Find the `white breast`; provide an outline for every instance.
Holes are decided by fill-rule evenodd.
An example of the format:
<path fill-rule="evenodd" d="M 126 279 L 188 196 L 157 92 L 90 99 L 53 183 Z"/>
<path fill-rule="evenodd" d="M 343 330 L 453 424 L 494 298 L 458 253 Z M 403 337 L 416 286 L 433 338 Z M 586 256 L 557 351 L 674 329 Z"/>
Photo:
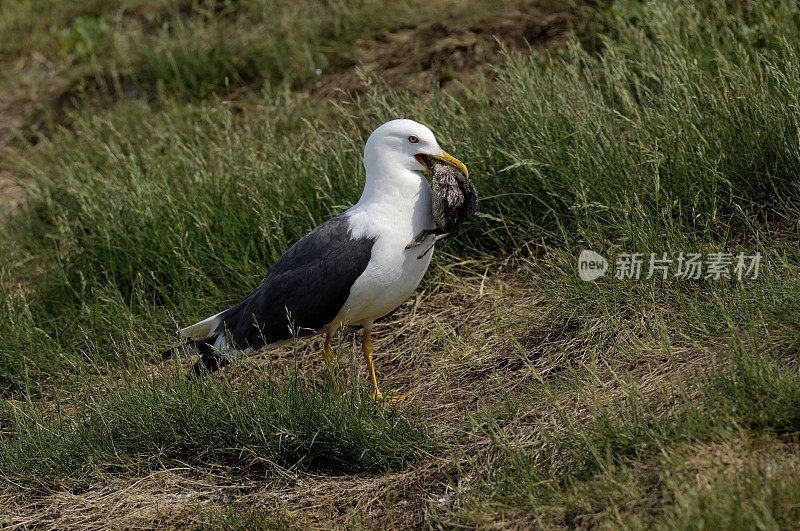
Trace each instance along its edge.
<path fill-rule="evenodd" d="M 433 252 L 429 253 L 421 259 L 417 258 L 420 248 L 404 249 L 414 236 L 423 230 L 434 226 L 431 208 L 431 189 L 424 177 L 419 176 L 411 190 L 407 189 L 403 193 L 374 200 L 361 201 L 348 211 L 353 237 L 375 237 L 370 263 L 351 288 L 350 294 L 342 309 L 336 317 L 326 328 L 333 328 L 343 325 L 361 325 L 368 324 L 392 311 L 408 299 L 418 286 L 430 263 Z"/>

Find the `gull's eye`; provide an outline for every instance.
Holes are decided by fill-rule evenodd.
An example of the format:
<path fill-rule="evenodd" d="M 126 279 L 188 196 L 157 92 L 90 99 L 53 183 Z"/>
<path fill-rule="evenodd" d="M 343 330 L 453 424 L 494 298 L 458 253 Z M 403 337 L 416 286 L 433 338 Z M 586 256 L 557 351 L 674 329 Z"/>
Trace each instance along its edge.
<path fill-rule="evenodd" d="M 408 137 L 408 141 L 411 143 L 419 143 L 419 141 L 418 137 L 412 135 Z"/>

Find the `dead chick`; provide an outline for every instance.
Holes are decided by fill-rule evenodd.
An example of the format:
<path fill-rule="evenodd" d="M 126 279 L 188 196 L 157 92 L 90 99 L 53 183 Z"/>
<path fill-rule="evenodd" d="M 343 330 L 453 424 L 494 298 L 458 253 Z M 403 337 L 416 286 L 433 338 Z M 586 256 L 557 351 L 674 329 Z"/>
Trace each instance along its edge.
<path fill-rule="evenodd" d="M 474 215 L 477 209 L 478 199 L 476 188 L 468 173 L 455 166 L 434 158 L 425 158 L 422 163 L 427 167 L 431 178 L 432 198 L 432 210 L 436 228 L 424 230 L 415 236 L 411 242 L 405 247 L 408 249 L 421 245 L 430 234 L 435 236 L 417 258 L 421 259 L 429 252 L 437 241 L 455 235 L 462 223 Z"/>

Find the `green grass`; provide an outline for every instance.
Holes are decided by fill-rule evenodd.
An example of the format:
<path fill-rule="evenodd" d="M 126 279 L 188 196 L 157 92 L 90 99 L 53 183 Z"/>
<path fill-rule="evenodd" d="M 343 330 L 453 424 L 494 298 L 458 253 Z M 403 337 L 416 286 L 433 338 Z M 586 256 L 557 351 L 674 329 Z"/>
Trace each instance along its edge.
<path fill-rule="evenodd" d="M 64 4 L 31 33 L 51 56 L 65 50 L 107 85 L 103 107 L 77 106 L 69 128 L 60 128 L 37 146 L 16 153 L 38 190 L 2 229 L 0 241 L 0 385 L 3 396 L 32 402 L 2 414 L 11 435 L 1 443 L 0 476 L 21 485 L 85 481 L 91 473 L 128 474 L 174 462 L 266 467 L 266 462 L 321 471 L 413 469 L 418 449 L 434 448 L 416 416 L 376 407 L 356 393 L 332 396 L 305 382 L 191 385 L 169 377 L 143 378 L 143 368 L 173 341 L 175 325 L 193 322 L 245 295 L 272 262 L 311 227 L 355 203 L 362 187 L 361 151 L 368 132 L 384 121 L 405 115 L 430 125 L 444 148 L 466 162 L 481 194 L 480 214 L 438 249 L 428 288 L 447 280 L 467 259 L 524 268 L 549 312 L 545 340 L 517 344 L 522 368 L 503 400 L 451 421 L 439 443 L 458 464 L 454 485 L 473 477 L 472 490 L 447 507 L 426 512 L 431 525 L 472 525 L 503 520 L 544 526 L 613 525 L 631 527 L 790 527 L 797 524 L 796 443 L 800 434 L 797 346 L 800 339 L 799 197 L 800 13 L 794 3 L 617 2 L 593 15 L 600 33 L 552 52 L 509 53 L 493 81 L 460 89 L 458 97 L 436 91 L 417 94 L 366 79 L 363 95 L 326 108 L 291 91 L 311 86 L 316 66 L 345 68 L 356 35 L 395 27 L 382 2 L 337 2 L 323 14 L 304 1 L 285 8 L 263 4 L 194 4 L 188 14 L 152 4 L 143 23 L 129 6 L 107 11 Z M 758 280 L 579 280 L 574 263 L 581 249 L 593 249 L 612 259 L 622 252 L 759 252 L 764 256 Z M 70 415 L 43 413 L 37 401 L 122 373 L 129 374 Z M 691 460 L 709 447 L 732 447 L 746 465 L 733 471 Z M 33 3 L 14 3 L 0 33 L 26 31 Z M 280 525 L 255 513 L 233 511 L 221 526 Z M 226 98 L 255 84 L 265 86 L 258 100 L 239 107 Z M 445 9 L 408 4 L 412 24 Z M 155 98 L 120 98 L 114 83 L 156 94 Z M 521 321 L 507 334 L 515 339 L 537 325 Z M 443 354 L 466 347 L 456 339 L 442 341 Z M 469 433 L 474 443 L 460 448 L 449 436 Z M 311 23 L 302 25 L 292 17 L 308 12 Z M 769 474 L 759 460 L 779 463 Z M 101 48 L 109 58 L 93 63 Z"/>
<path fill-rule="evenodd" d="M 277 516 L 270 512 L 253 510 L 248 508 L 242 508 L 230 505 L 221 510 L 204 512 L 199 519 L 199 529 L 205 530 L 224 529 L 236 531 L 240 530 L 275 531 L 298 528 L 302 527 L 297 522 L 288 517 L 281 515 Z"/>
<path fill-rule="evenodd" d="M 275 465 L 285 468 L 326 472 L 385 471 L 406 466 L 434 448 L 426 432 L 395 408 L 376 404 L 367 393 L 357 389 L 342 393 L 320 390 L 298 375 L 276 385 L 272 383 L 267 372 L 250 378 L 246 387 L 233 386 L 229 381 L 211 385 L 206 382 L 191 383 L 179 370 L 172 378 L 139 379 L 98 391 L 87 390 L 91 396 L 72 414 L 62 413 L 58 402 L 55 415 L 42 415 L 31 403 L 5 412 L 12 419 L 13 439 L 0 441 L 0 476 L 5 484 L 33 488 L 45 488 L 71 482 L 78 484 L 102 477 L 106 474 L 157 469 L 169 463 L 183 463 L 198 466 L 208 463 L 236 466 L 243 471 L 268 470 Z"/>
<path fill-rule="evenodd" d="M 159 0 L 132 1 L 116 0 L 111 2 L 66 0 L 53 5 L 40 1 L 14 0 L 0 4 L 0 31 L 4 44 L 4 60 L 12 73 L 19 59 L 33 69 L 38 67 L 29 55 L 34 50 L 48 59 L 71 84 L 64 94 L 71 96 L 90 95 L 95 106 L 99 96 L 117 98 L 135 95 L 143 99 L 175 98 L 183 100 L 199 100 L 214 94 L 240 90 L 244 87 L 257 91 L 266 86 L 286 86 L 298 89 L 312 88 L 322 72 L 336 72 L 354 63 L 353 52 L 357 40 L 368 38 L 376 32 L 396 30 L 456 11 L 460 15 L 470 18 L 480 17 L 498 3 L 485 0 L 473 3 L 467 9 L 452 2 L 389 2 L 385 0 L 337 0 L 323 3 L 312 1 L 286 2 L 206 0 L 176 4 Z M 15 84 L 14 76 L 0 76 L 0 86 Z"/>
<path fill-rule="evenodd" d="M 797 520 L 797 485 L 794 460 L 787 460 L 785 447 L 768 453 L 762 449 L 795 444 L 800 434 L 793 397 L 800 391 L 800 376 L 781 359 L 747 347 L 740 339 L 728 348 L 729 358 L 707 373 L 677 376 L 673 386 L 645 399 L 635 381 L 621 382 L 622 399 L 607 399 L 605 387 L 592 387 L 591 383 L 601 380 L 598 368 L 584 367 L 579 374 L 585 380 L 566 407 L 552 399 L 559 394 L 555 382 L 541 381 L 537 393 L 551 396 L 548 412 L 531 424 L 531 432 L 514 438 L 511 421 L 540 401 L 521 394 L 507 396 L 499 412 L 495 407 L 473 417 L 475 440 L 492 439 L 492 451 L 482 455 L 488 461 L 477 468 L 485 473 L 472 482 L 476 488 L 465 495 L 454 512 L 440 515 L 441 521 L 471 525 L 516 515 L 545 526 L 612 523 L 616 525 L 673 528 L 712 526 L 743 528 L 758 522 L 781 527 Z M 745 446 L 744 471 L 725 461 L 729 455 L 707 456 L 709 445 Z M 696 456 L 709 461 L 697 466 L 711 484 L 696 485 L 683 475 L 686 462 Z M 722 477 L 731 474 L 737 476 L 733 488 Z M 774 471 L 758 468 L 771 461 Z"/>
<path fill-rule="evenodd" d="M 741 529 L 753 528 L 772 529 L 795 527 L 800 519 L 800 509 L 797 502 L 800 493 L 796 470 L 779 470 L 774 472 L 754 470 L 748 470 L 735 476 L 732 482 L 717 478 L 710 486 L 676 486 L 676 507 L 673 513 L 667 515 L 658 523 L 658 527 L 665 529 L 710 527 L 714 528 Z"/>
<path fill-rule="evenodd" d="M 639 22 L 606 43 L 603 55 L 594 56 L 576 47 L 549 61 L 511 56 L 500 77 L 500 107 L 483 100 L 464 103 L 445 97 L 423 104 L 415 96 L 373 85 L 366 97 L 339 111 L 335 128 L 319 120 L 301 123 L 305 108 L 270 92 L 257 112 L 243 116 L 213 100 L 197 105 L 169 104 L 163 111 L 125 102 L 101 114 L 77 116 L 74 131 L 62 131 L 42 149 L 41 168 L 32 172 L 42 192 L 29 214 L 18 217 L 4 254 L 19 257 L 3 266 L 8 278 L 30 269 L 44 273 L 24 275 L 36 287 L 37 301 L 29 310 L 44 343 L 54 340 L 69 351 L 80 350 L 91 365 L 131 358 L 118 344 L 121 322 L 154 323 L 148 328 L 137 327 L 130 346 L 138 358 L 172 326 L 169 314 L 193 321 L 245 294 L 264 268 L 310 228 L 356 201 L 361 185 L 362 132 L 393 116 L 414 116 L 435 128 L 443 146 L 469 162 L 482 196 L 481 217 L 466 226 L 460 238 L 443 246 L 447 262 L 466 257 L 529 257 L 539 249 L 547 250 L 547 280 L 559 301 L 585 319 L 597 317 L 600 304 L 610 313 L 672 304 L 686 312 L 699 305 L 699 319 L 679 320 L 678 325 L 703 323 L 721 305 L 740 305 L 739 323 L 764 310 L 796 335 L 799 286 L 792 280 L 798 254 L 788 228 L 797 211 L 795 111 L 800 68 L 797 40 L 774 39 L 767 48 L 733 46 L 722 35 L 749 36 L 733 16 L 679 5 L 674 9 L 654 5 Z M 725 282 L 612 283 L 584 284 L 572 273 L 575 248 L 644 252 L 760 251 L 766 258 L 761 281 L 739 287 Z M 705 62 L 694 65 L 700 31 L 717 31 Z M 796 34 L 789 7 L 761 23 Z M 45 360 L 50 348 L 36 348 L 42 378 L 65 369 Z M 9 389 L 20 388 L 22 375 L 12 372 L 4 378 Z M 707 126 L 699 124 L 700 110 L 714 115 Z M 1 358 L 30 347 L 26 339 Z M 718 321 L 705 326 L 704 333 L 726 324 Z M 6 306 L 10 321 L 18 308 Z"/>

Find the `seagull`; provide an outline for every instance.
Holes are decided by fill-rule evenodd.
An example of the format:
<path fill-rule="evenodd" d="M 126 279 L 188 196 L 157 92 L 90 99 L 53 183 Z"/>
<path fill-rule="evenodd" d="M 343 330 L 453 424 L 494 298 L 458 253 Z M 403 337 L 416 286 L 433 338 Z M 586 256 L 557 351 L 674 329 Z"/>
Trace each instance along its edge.
<path fill-rule="evenodd" d="M 429 266 L 433 252 L 419 260 L 417 251 L 405 248 L 408 242 L 421 232 L 436 227 L 432 211 L 432 191 L 427 179 L 436 160 L 468 173 L 462 162 L 443 151 L 430 128 L 411 120 L 397 119 L 383 124 L 372 133 L 366 142 L 363 159 L 366 176 L 363 192 L 358 202 L 348 210 L 316 227 L 293 245 L 274 263 L 258 287 L 234 306 L 181 330 L 185 343 L 162 353 L 164 359 L 180 356 L 200 355 L 193 368 L 194 375 L 215 371 L 233 360 L 255 352 L 287 344 L 298 334 L 325 333 L 323 353 L 330 385 L 336 388 L 331 343 L 333 335 L 342 327 L 363 327 L 362 351 L 369 375 L 372 398 L 377 401 L 383 398 L 378 386 L 372 355 L 371 334 L 374 322 L 402 305 L 416 289 Z M 390 400 L 403 399 L 405 395 Z"/>

